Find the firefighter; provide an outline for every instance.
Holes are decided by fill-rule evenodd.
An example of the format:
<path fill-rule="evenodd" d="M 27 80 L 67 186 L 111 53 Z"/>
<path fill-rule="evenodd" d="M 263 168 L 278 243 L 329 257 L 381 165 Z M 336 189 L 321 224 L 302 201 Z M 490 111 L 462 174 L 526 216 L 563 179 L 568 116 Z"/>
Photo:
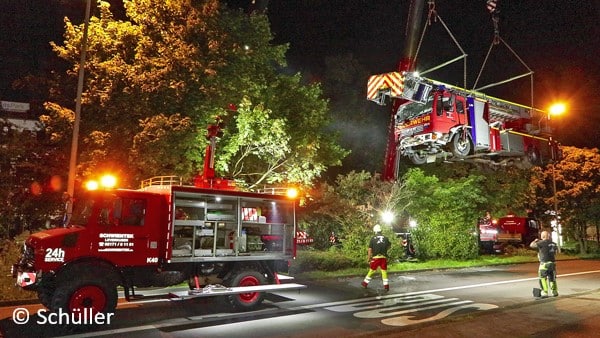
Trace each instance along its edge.
<path fill-rule="evenodd" d="M 381 225 L 376 224 L 373 228 L 375 235 L 371 238 L 368 249 L 368 255 L 369 271 L 361 284 L 363 288 L 367 288 L 368 285 L 377 269 L 380 268 L 383 283 L 385 291 L 389 291 L 389 282 L 387 272 L 387 253 L 391 245 L 391 243 L 387 237 L 382 234 Z"/>
<path fill-rule="evenodd" d="M 542 231 L 541 236 L 541 240 L 537 239 L 530 243 L 530 247 L 538 250 L 538 258 L 540 262 L 538 273 L 539 273 L 539 279 L 541 290 L 541 297 L 544 298 L 548 297 L 549 289 L 554 297 L 558 296 L 556 277 L 556 272 L 555 255 L 557 251 L 557 244 L 550 239 L 550 235 L 548 231 Z"/>

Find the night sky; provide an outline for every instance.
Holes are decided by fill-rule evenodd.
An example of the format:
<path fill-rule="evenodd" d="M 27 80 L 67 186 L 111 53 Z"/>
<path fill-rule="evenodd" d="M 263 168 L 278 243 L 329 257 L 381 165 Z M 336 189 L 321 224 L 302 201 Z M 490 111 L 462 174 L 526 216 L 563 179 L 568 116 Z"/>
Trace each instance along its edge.
<path fill-rule="evenodd" d="M 569 112 L 554 121 L 559 125 L 557 138 L 565 144 L 583 147 L 600 147 L 600 96 L 597 92 L 600 87 L 600 28 L 600 2 L 592 0 L 498 0 L 500 11 L 500 35 L 534 72 L 534 106 L 545 109 L 553 100 L 569 100 Z M 290 69 L 310 73 L 317 77 L 325 71 L 324 57 L 351 53 L 363 66 L 374 74 L 396 70 L 403 48 L 405 26 L 409 0 L 270 0 L 268 11 L 276 43 L 290 43 L 288 57 Z M 12 81 L 29 73 L 42 73 L 65 66 L 52 57 L 48 41 L 60 41 L 63 27 L 62 17 L 66 15 L 77 21 L 83 17 L 85 0 L 3 0 L 3 10 L 0 15 L 0 99 L 8 101 L 27 101 L 33 99 L 9 87 Z M 468 55 L 467 87 L 472 86 L 482 64 L 493 37 L 492 22 L 484 0 L 436 0 L 436 10 Z M 418 67 L 428 68 L 459 55 L 459 51 L 438 22 L 428 29 L 419 58 Z M 500 45 L 494 48 L 478 85 L 497 82 L 527 71 L 504 46 Z M 531 105 L 529 77 L 490 91 L 489 94 L 508 100 Z M 462 86 L 462 62 L 426 76 L 434 79 Z M 248 7 L 250 0 L 229 0 L 230 4 L 241 7 Z M 374 114 L 381 113 L 374 107 Z"/>

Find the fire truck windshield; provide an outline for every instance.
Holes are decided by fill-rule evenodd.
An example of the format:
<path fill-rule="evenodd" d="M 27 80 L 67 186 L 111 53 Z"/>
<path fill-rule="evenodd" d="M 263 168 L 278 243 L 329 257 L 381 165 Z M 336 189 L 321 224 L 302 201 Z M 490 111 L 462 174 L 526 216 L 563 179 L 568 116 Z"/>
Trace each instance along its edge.
<path fill-rule="evenodd" d="M 428 99 L 426 104 L 415 102 L 408 102 L 400 106 L 397 111 L 396 116 L 396 121 L 400 122 L 422 115 L 430 113 L 432 111 L 433 101 L 433 95 L 429 95 Z"/>
<path fill-rule="evenodd" d="M 73 211 L 70 222 L 71 224 L 80 225 L 87 225 L 87 224 L 92 213 L 94 202 L 92 199 L 78 199 L 74 201 Z"/>

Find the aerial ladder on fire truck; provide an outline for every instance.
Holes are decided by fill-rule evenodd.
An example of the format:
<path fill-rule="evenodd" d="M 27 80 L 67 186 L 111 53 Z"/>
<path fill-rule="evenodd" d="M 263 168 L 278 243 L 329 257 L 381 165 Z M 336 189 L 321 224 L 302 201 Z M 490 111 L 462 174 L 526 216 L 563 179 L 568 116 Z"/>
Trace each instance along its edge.
<path fill-rule="evenodd" d="M 466 54 L 437 12 L 434 0 L 428 0 L 428 16 L 419 41 L 417 33 L 422 23 L 422 13 L 425 8 L 425 0 L 413 0 L 410 7 L 404 52 L 397 71 L 371 76 L 368 81 L 367 98 L 381 105 L 385 104 L 388 98 L 392 101 L 391 117 L 389 127 L 383 180 L 396 180 L 400 155 L 406 157 L 417 165 L 437 160 L 473 160 L 504 164 L 515 162 L 519 163 L 540 164 L 553 155 L 558 154 L 557 145 L 549 136 L 549 129 L 538 128 L 532 123 L 534 115 L 542 115 L 543 111 L 530 107 L 489 96 L 479 91 L 494 86 L 532 75 L 532 71 L 499 35 L 497 0 L 487 0 L 487 6 L 494 24 L 494 38 L 472 90 L 466 90 Z M 460 60 L 464 62 L 464 89 L 420 76 L 416 71 L 416 61 L 426 29 L 433 21 L 440 22 L 463 55 L 420 73 L 425 74 Z M 475 89 L 492 48 L 500 43 L 504 44 L 527 69 L 528 73 Z M 533 82 L 531 93 L 533 102 Z"/>

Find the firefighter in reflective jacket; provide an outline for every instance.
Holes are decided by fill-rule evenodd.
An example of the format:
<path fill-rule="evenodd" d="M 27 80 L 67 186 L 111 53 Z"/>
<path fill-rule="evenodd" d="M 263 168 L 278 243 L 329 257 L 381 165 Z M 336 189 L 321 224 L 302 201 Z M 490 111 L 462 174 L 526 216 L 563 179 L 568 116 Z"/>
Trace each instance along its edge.
<path fill-rule="evenodd" d="M 550 234 L 546 231 L 542 231 L 541 236 L 541 240 L 535 239 L 530 245 L 531 248 L 538 249 L 538 258 L 540 262 L 539 271 L 539 279 L 541 290 L 541 297 L 544 298 L 548 296 L 550 289 L 553 296 L 558 296 L 556 277 L 555 253 L 557 252 L 557 244 L 550 239 Z"/>
<path fill-rule="evenodd" d="M 363 288 L 367 288 L 368 285 L 377 269 L 380 268 L 385 291 L 389 291 L 389 282 L 387 272 L 387 252 L 391 245 L 389 239 L 381 233 L 381 226 L 377 224 L 373 229 L 376 235 L 371 238 L 368 249 L 368 255 L 369 271 L 361 284 Z"/>

